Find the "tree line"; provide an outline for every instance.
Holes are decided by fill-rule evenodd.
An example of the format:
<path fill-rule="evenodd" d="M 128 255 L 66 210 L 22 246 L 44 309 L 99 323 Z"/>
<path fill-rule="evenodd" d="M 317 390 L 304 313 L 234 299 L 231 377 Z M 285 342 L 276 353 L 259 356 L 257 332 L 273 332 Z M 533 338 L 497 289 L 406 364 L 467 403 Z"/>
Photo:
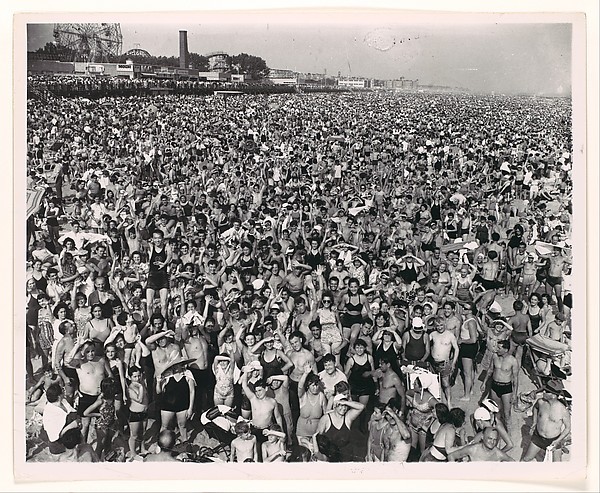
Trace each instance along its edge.
<path fill-rule="evenodd" d="M 245 75 L 253 79 L 260 79 L 268 76 L 270 70 L 265 60 L 258 56 L 245 53 L 241 53 L 236 55 L 225 55 L 227 60 L 227 64 L 232 72 Z M 179 66 L 179 57 L 172 56 L 168 57 L 164 56 L 132 56 L 124 54 L 116 57 L 108 56 L 103 60 L 97 60 L 97 62 L 118 63 L 125 63 L 127 59 L 131 59 L 135 63 L 164 66 Z M 54 60 L 65 61 L 89 61 L 82 58 L 76 51 L 49 42 L 43 47 L 33 52 L 36 56 Z M 189 52 L 189 65 L 194 69 L 204 72 L 209 71 L 210 64 L 208 57 L 197 53 Z"/>

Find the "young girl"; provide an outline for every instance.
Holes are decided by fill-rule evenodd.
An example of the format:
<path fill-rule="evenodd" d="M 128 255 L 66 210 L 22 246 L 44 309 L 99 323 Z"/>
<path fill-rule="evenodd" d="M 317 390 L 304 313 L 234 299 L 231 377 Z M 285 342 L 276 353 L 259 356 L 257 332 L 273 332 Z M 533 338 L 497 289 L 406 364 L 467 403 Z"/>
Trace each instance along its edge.
<path fill-rule="evenodd" d="M 212 367 L 213 372 L 216 381 L 214 391 L 214 405 L 224 405 L 232 407 L 234 395 L 234 369 L 235 365 L 230 357 L 227 353 L 221 353 L 215 357 Z"/>
<path fill-rule="evenodd" d="M 145 385 L 142 370 L 136 366 L 132 366 L 129 371 L 131 382 L 127 389 L 127 393 L 129 401 L 129 415 L 128 420 L 130 432 L 129 444 L 130 454 L 133 455 L 146 453 L 143 438 L 145 431 L 147 420 L 147 410 L 149 401 L 147 389 Z"/>
<path fill-rule="evenodd" d="M 284 445 L 285 433 L 282 432 L 280 426 L 276 424 L 272 424 L 268 429 L 263 430 L 263 434 L 267 437 L 267 441 L 261 445 L 263 462 L 285 462 L 286 450 Z"/>
<path fill-rule="evenodd" d="M 89 418 L 96 417 L 96 429 L 97 439 L 95 452 L 102 462 L 106 455 L 110 450 L 116 422 L 115 400 L 116 388 L 115 380 L 109 377 L 102 380 L 101 385 L 101 393 L 95 402 L 84 411 L 83 416 Z"/>
<path fill-rule="evenodd" d="M 42 365 L 46 365 L 50 359 L 50 355 L 54 342 L 54 331 L 53 326 L 54 316 L 49 306 L 49 299 L 47 295 L 41 292 L 38 296 L 38 302 L 40 306 L 37 319 L 38 333 L 39 340 L 38 344 L 41 351 Z"/>
<path fill-rule="evenodd" d="M 114 399 L 115 403 L 115 410 L 119 419 L 118 421 L 120 431 L 124 424 L 122 409 L 126 395 L 125 370 L 122 360 L 118 357 L 116 344 L 113 341 L 105 345 L 105 352 L 106 360 L 109 366 L 115 382 L 115 395 Z"/>

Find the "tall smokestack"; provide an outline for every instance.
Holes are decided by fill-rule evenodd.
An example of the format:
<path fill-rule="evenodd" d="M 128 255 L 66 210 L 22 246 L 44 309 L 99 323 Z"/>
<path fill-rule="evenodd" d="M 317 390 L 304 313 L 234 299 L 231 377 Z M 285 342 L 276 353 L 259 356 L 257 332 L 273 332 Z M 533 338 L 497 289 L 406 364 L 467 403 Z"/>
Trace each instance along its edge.
<path fill-rule="evenodd" d="M 187 31 L 180 30 L 179 33 L 179 67 L 187 69 L 189 64 L 189 58 L 187 36 Z"/>

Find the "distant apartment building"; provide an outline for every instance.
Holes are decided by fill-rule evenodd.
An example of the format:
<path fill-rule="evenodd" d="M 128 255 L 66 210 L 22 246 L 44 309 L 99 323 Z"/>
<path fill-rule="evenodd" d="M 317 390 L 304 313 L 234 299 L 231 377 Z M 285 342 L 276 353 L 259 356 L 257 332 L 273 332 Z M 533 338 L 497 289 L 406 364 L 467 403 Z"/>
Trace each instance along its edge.
<path fill-rule="evenodd" d="M 385 81 L 385 87 L 388 89 L 411 90 L 417 90 L 419 87 L 418 80 L 413 80 L 403 78 L 390 80 Z"/>

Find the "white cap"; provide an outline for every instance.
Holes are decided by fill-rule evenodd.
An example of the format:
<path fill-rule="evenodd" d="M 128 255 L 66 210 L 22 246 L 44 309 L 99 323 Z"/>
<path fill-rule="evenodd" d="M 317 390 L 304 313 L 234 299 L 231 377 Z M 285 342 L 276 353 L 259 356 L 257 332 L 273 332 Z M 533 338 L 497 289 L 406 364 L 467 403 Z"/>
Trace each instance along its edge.
<path fill-rule="evenodd" d="M 486 421 L 491 420 L 491 415 L 487 408 L 482 407 L 478 407 L 475 411 L 473 416 L 475 420 L 482 420 Z"/>
<path fill-rule="evenodd" d="M 423 327 L 424 325 L 423 321 L 421 317 L 414 317 L 412 320 L 412 326 L 413 328 L 417 327 Z"/>

